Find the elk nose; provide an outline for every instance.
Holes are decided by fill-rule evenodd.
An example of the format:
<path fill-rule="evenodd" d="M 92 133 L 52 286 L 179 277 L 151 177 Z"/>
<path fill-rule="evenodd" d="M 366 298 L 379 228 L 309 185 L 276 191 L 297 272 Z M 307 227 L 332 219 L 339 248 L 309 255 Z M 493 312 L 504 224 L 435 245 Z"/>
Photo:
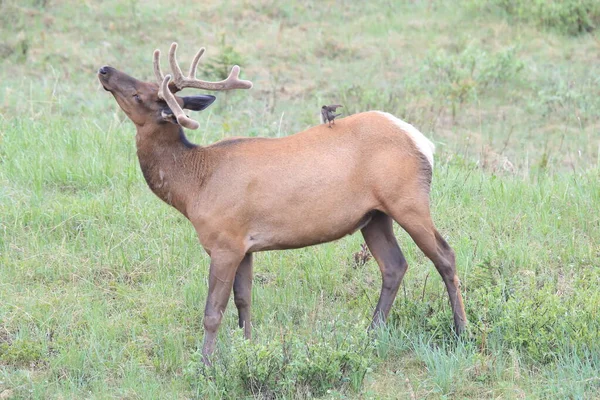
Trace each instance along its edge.
<path fill-rule="evenodd" d="M 102 75 L 106 75 L 108 72 L 108 68 L 110 67 L 106 66 L 104 66 L 100 68 L 98 72 Z"/>

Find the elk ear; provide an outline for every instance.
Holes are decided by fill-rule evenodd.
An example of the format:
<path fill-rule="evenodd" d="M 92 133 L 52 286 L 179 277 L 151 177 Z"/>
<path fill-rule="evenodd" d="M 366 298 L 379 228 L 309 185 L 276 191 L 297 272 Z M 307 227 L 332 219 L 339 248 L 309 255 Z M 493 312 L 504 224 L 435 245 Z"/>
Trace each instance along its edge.
<path fill-rule="evenodd" d="M 205 109 L 215 101 L 215 96 L 209 95 L 198 95 L 194 96 L 190 96 L 182 97 L 184 103 L 182 108 L 191 110 L 196 111 L 200 111 Z"/>

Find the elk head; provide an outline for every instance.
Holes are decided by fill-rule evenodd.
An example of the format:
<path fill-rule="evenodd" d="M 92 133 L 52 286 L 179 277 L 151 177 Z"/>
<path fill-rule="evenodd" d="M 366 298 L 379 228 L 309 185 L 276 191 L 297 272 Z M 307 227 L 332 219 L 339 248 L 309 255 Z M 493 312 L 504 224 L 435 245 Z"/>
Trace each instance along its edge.
<path fill-rule="evenodd" d="M 200 80 L 195 77 L 198 63 L 205 50 L 201 48 L 193 59 L 189 71 L 188 76 L 184 76 L 176 60 L 177 43 L 173 43 L 170 48 L 169 55 L 169 62 L 173 73 L 173 77 L 169 74 L 163 75 L 159 64 L 160 50 L 154 50 L 154 72 L 158 83 L 140 81 L 109 66 L 103 66 L 98 71 L 98 78 L 104 89 L 112 93 L 120 107 L 134 123 L 139 127 L 149 124 L 171 123 L 180 125 L 189 129 L 198 129 L 198 122 L 186 116 L 183 109 L 198 111 L 205 109 L 216 99 L 212 95 L 202 95 L 179 97 L 174 94 L 185 88 L 195 88 L 214 91 L 219 91 L 235 89 L 248 89 L 252 87 L 252 82 L 239 79 L 240 68 L 236 65 L 232 69 L 227 79 L 217 82 L 212 82 Z"/>

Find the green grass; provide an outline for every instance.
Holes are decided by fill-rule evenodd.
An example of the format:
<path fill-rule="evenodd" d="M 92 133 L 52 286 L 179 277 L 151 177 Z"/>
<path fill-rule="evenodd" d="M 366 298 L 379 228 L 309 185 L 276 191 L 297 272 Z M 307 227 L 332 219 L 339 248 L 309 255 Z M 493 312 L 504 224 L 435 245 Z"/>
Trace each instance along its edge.
<path fill-rule="evenodd" d="M 83 2 L 31 1 L 0 1 L 0 398 L 369 398 L 597 398 L 600 391 L 600 294 L 600 96 L 597 31 L 574 35 L 545 27 L 541 15 L 514 16 L 474 1 L 388 2 L 280 2 L 193 3 L 127 1 Z M 438 145 L 432 192 L 433 213 L 438 228 L 455 249 L 470 326 L 466 337 L 457 341 L 451 333 L 451 314 L 443 285 L 433 266 L 399 228 L 396 233 L 410 266 L 386 327 L 370 338 L 365 332 L 381 286 L 378 268 L 373 260 L 357 267 L 352 256 L 363 242 L 359 234 L 320 247 L 256 254 L 253 299 L 254 340 L 243 341 L 232 303 L 223 321 L 214 366 L 206 370 L 199 358 L 208 263 L 189 222 L 159 200 L 146 187 L 135 156 L 134 127 L 98 83 L 94 71 L 107 63 L 144 80 L 152 78 L 151 55 L 156 46 L 165 51 L 174 39 L 180 43 L 179 59 L 185 65 L 199 46 L 207 46 L 208 75 L 217 78 L 221 61 L 241 56 L 243 77 L 255 82 L 252 91 L 222 94 L 211 108 L 195 115 L 202 128 L 187 135 L 196 143 L 207 144 L 228 136 L 283 136 L 316 124 L 321 104 L 341 102 L 346 114 L 380 108 L 413 123 Z"/>

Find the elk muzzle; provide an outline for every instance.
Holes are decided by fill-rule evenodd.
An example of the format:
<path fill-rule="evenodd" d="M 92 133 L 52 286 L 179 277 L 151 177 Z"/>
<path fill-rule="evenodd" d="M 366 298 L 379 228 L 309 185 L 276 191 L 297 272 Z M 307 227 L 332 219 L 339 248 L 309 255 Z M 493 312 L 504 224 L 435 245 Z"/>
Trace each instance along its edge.
<path fill-rule="evenodd" d="M 110 91 L 110 90 L 107 86 L 107 85 L 111 70 L 115 70 L 111 67 L 106 65 L 98 69 L 98 78 L 100 82 L 105 90 Z"/>
<path fill-rule="evenodd" d="M 97 74 L 100 82 L 105 90 L 112 92 L 116 90 L 121 90 L 126 89 L 135 90 L 139 86 L 141 82 L 134 78 L 124 73 L 119 71 L 111 66 L 105 65 L 99 69 Z"/>

